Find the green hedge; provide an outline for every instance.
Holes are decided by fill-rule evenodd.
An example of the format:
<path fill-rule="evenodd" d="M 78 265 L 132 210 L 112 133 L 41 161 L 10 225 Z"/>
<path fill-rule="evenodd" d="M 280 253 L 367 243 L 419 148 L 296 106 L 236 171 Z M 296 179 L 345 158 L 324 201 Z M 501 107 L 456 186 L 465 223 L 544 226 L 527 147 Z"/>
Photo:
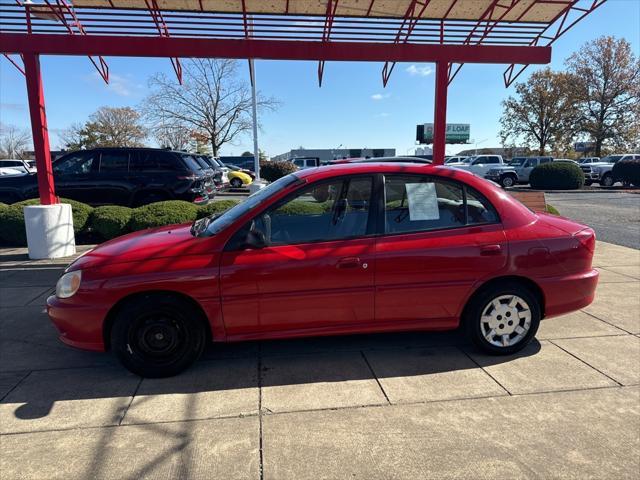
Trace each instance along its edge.
<path fill-rule="evenodd" d="M 617 181 L 632 184 L 633 186 L 640 187 L 640 160 L 626 160 L 622 161 L 619 161 L 614 164 L 612 171 L 613 178 Z"/>
<path fill-rule="evenodd" d="M 133 231 L 174 224 L 179 224 L 193 221 L 197 218 L 198 207 L 191 203 L 179 200 L 170 200 L 150 204 L 139 207 L 133 210 L 129 224 L 129 228 Z"/>
<path fill-rule="evenodd" d="M 531 188 L 538 189 L 547 190 L 562 189 L 560 190 L 580 189 L 584 184 L 585 179 L 584 174 L 577 164 L 566 162 L 549 162 L 534 168 L 530 174 L 529 181 Z"/>
<path fill-rule="evenodd" d="M 262 178 L 270 182 L 274 182 L 280 178 L 285 176 L 298 170 L 298 168 L 292 162 L 284 161 L 262 161 L 260 164 L 260 174 Z"/>
<path fill-rule="evenodd" d="M 180 201 L 164 201 L 146 205 L 135 209 L 119 206 L 105 206 L 94 208 L 80 202 L 66 199 L 59 199 L 64 203 L 71 203 L 74 222 L 74 230 L 76 234 L 88 234 L 98 240 L 108 240 L 132 231 L 180 223 L 185 223 L 200 218 L 225 211 L 239 203 L 235 200 L 225 200 L 214 202 L 204 206 L 198 207 L 188 202 Z M 0 241 L 5 244 L 20 246 L 26 246 L 26 235 L 24 221 L 23 206 L 39 204 L 37 198 L 10 205 L 0 203 Z"/>
<path fill-rule="evenodd" d="M 546 206 L 546 212 L 555 215 L 560 215 L 559 211 L 553 206 L 548 204 Z"/>
<path fill-rule="evenodd" d="M 206 217 L 212 215 L 221 213 L 231 208 L 241 202 L 234 200 L 222 200 L 207 204 L 198 208 L 197 217 L 198 219 Z"/>
<path fill-rule="evenodd" d="M 124 206 L 102 206 L 94 209 L 89 219 L 88 223 L 90 230 L 99 235 L 102 239 L 107 240 L 111 239 L 129 232 L 129 224 L 132 214 L 132 209 Z"/>
<path fill-rule="evenodd" d="M 27 242 L 25 228 L 23 207 L 31 205 L 40 205 L 39 199 L 30 199 L 0 208 L 0 240 L 7 244 L 18 246 L 26 246 Z M 83 203 L 68 199 L 60 198 L 60 203 L 71 204 L 74 227 L 75 234 L 85 231 L 87 225 L 87 221 L 93 209 L 92 207 Z"/>
<path fill-rule="evenodd" d="M 72 208 L 72 212 L 74 227 L 74 231 L 76 234 L 84 230 L 87 225 L 88 218 L 93 210 L 93 207 L 81 202 L 64 198 L 60 198 L 60 203 L 70 204 Z M 40 199 L 29 199 L 12 204 L 11 207 L 20 207 L 21 211 L 23 206 L 36 205 L 40 204 Z"/>

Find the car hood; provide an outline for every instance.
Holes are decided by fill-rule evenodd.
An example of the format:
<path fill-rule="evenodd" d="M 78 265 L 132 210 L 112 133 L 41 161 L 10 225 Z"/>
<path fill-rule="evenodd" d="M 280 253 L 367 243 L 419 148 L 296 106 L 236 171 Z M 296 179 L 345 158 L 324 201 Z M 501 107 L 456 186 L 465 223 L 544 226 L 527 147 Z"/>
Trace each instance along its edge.
<path fill-rule="evenodd" d="M 213 237 L 195 237 L 191 235 L 190 230 L 191 224 L 182 224 L 144 230 L 113 239 L 98 246 L 79 257 L 68 267 L 68 271 L 98 267 L 111 264 L 146 261 L 152 259 L 171 257 L 180 257 L 191 255 L 211 254 L 215 250 Z"/>

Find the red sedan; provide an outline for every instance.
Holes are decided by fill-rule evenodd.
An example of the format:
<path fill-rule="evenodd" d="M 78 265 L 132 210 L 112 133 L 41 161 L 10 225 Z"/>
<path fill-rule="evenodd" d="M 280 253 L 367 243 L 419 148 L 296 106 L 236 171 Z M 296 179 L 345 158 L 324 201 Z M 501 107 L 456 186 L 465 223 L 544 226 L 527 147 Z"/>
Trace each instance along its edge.
<path fill-rule="evenodd" d="M 445 167 L 395 163 L 357 163 L 303 170 L 278 180 L 219 216 L 202 219 L 191 225 L 177 225 L 133 233 L 102 244 L 73 262 L 58 282 L 55 296 L 48 298 L 48 312 L 64 343 L 80 348 L 103 351 L 111 348 L 129 370 L 151 378 L 177 374 L 196 360 L 207 343 L 371 332 L 456 329 L 462 321 L 470 338 L 481 349 L 492 354 L 510 354 L 523 348 L 536 334 L 540 320 L 580 309 L 592 302 L 599 274 L 591 267 L 596 238 L 592 229 L 557 216 L 532 212 L 492 183 L 466 172 Z"/>

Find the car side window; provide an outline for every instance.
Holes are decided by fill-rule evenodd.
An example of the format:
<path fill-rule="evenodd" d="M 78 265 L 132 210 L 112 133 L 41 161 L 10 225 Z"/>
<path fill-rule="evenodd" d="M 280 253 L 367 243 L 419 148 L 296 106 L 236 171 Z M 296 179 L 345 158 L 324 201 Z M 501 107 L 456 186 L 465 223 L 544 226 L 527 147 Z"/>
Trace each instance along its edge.
<path fill-rule="evenodd" d="M 64 157 L 54 163 L 53 168 L 54 173 L 69 175 L 86 174 L 91 172 L 94 160 L 98 155 L 92 152 L 76 152 Z"/>
<path fill-rule="evenodd" d="M 283 245 L 340 240 L 363 236 L 367 233 L 368 222 L 371 200 L 373 179 L 369 177 L 337 179 L 327 183 L 314 184 L 304 188 L 291 199 L 259 216 L 255 222 L 255 226 L 264 233 L 267 245 Z"/>
<path fill-rule="evenodd" d="M 415 232 L 464 226 L 465 222 L 464 196 L 462 188 L 459 184 L 422 176 L 387 176 L 385 180 L 385 209 L 384 213 L 385 233 L 390 234 Z"/>
<path fill-rule="evenodd" d="M 499 220 L 497 213 L 493 207 L 480 193 L 468 186 L 465 186 L 467 213 L 467 224 L 473 225 L 491 223 L 497 223 Z"/>
<path fill-rule="evenodd" d="M 105 152 L 101 154 L 100 165 L 100 172 L 106 173 L 115 172 L 127 172 L 129 165 L 129 152 Z"/>
<path fill-rule="evenodd" d="M 130 171 L 135 172 L 152 172 L 150 171 L 160 172 L 175 171 L 180 170 L 177 157 L 173 154 L 169 152 L 157 151 L 140 151 L 139 153 L 131 158 L 130 167 Z"/>

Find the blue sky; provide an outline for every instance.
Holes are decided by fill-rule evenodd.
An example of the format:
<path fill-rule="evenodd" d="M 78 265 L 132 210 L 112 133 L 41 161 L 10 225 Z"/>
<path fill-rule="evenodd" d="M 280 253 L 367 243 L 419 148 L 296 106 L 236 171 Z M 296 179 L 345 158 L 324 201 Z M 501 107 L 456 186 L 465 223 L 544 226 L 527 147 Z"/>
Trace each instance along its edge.
<path fill-rule="evenodd" d="M 397 64 L 387 88 L 382 88 L 380 63 L 330 62 L 325 65 L 323 88 L 318 88 L 315 62 L 256 61 L 257 85 L 262 93 L 279 98 L 282 104 L 277 112 L 261 116 L 260 147 L 270 155 L 276 155 L 300 146 L 307 148 L 334 148 L 341 144 L 348 148 L 396 148 L 399 155 L 414 149 L 415 124 L 433 121 L 434 64 Z M 82 122 L 100 106 L 136 106 L 145 98 L 147 77 L 158 71 L 172 72 L 169 59 L 107 58 L 111 74 L 111 84 L 107 86 L 100 79 L 88 59 L 81 57 L 44 57 L 41 61 L 52 147 L 61 146 L 55 133 L 78 121 Z M 499 146 L 498 134 L 501 109 L 500 102 L 513 92 L 513 87 L 506 90 L 501 79 L 505 65 L 465 65 L 449 88 L 448 123 L 471 123 L 471 135 L 482 147 Z M 553 47 L 551 68 L 560 69 L 565 59 L 585 42 L 601 35 L 613 34 L 631 41 L 635 55 L 640 54 L 640 0 L 609 0 L 606 4 L 571 29 Z M 24 77 L 8 62 L 0 57 L 0 122 L 29 128 L 29 121 Z M 226 145 L 221 154 L 239 154 L 252 148 L 251 138 L 245 137 L 236 145 Z M 447 154 L 455 153 L 466 147 L 449 144 Z M 539 66 L 529 68 L 520 79 L 524 79 Z M 239 71 L 248 76 L 248 71 L 243 62 Z"/>

